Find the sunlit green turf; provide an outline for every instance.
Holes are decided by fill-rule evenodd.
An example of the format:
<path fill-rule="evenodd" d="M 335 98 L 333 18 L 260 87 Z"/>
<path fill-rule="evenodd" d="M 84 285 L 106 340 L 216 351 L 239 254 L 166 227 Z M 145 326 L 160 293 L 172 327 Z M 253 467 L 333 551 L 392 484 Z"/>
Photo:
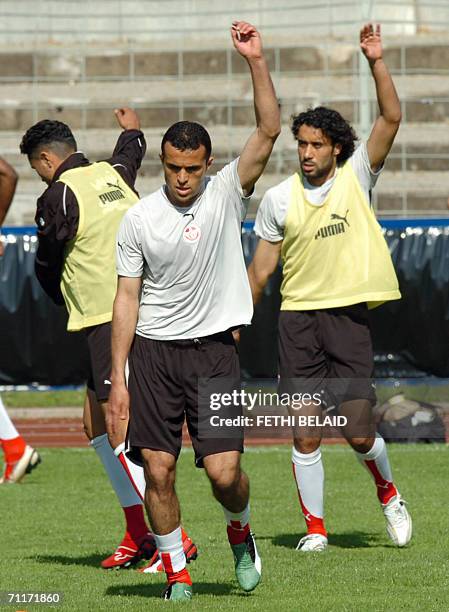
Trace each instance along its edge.
<path fill-rule="evenodd" d="M 449 610 L 448 477 L 449 448 L 445 446 L 389 446 L 395 477 L 414 519 L 414 539 L 407 549 L 395 549 L 386 535 L 383 518 L 369 476 L 357 463 L 351 451 L 343 446 L 325 447 L 323 452 L 326 472 L 326 507 L 330 544 L 327 553 L 311 555 L 295 552 L 295 546 L 303 531 L 290 465 L 289 447 L 250 449 L 244 456 L 244 466 L 250 477 L 252 490 L 252 525 L 263 561 L 263 578 L 258 590 L 247 596 L 240 592 L 234 577 L 232 558 L 226 539 L 222 511 L 213 500 L 204 474 L 194 467 L 191 450 L 182 454 L 179 462 L 178 489 L 183 511 L 183 523 L 200 550 L 200 558 L 190 567 L 194 588 L 193 610 L 335 611 L 346 610 Z M 100 560 L 111 552 L 121 538 L 123 526 L 121 511 L 93 451 L 89 449 L 43 449 L 43 463 L 20 485 L 0 486 L 1 530 L 0 591 L 63 591 L 65 600 L 60 610 L 106 611 L 172 609 L 172 605 L 158 599 L 163 586 L 163 576 L 143 575 L 132 570 L 107 572 L 99 568 Z M 3 607 L 10 610 L 46 610 L 48 606 Z"/>
<path fill-rule="evenodd" d="M 1 394 L 2 400 L 7 407 L 19 407 L 23 408 L 30 407 L 79 407 L 83 406 L 85 392 L 83 388 L 82 390 L 46 391 L 6 391 Z"/>
<path fill-rule="evenodd" d="M 79 407 L 83 406 L 85 391 L 83 387 L 77 390 L 22 391 L 4 391 L 1 395 L 3 401 L 7 407 Z M 379 381 L 376 392 L 380 404 L 394 395 L 401 393 L 408 399 L 429 402 L 449 402 L 449 382 L 444 384 L 403 384 L 398 381 L 393 385 L 387 385 Z M 276 392 L 277 388 L 274 382 L 267 379 L 262 385 L 265 392 Z M 250 392 L 257 392 L 260 388 L 261 380 L 256 384 L 248 383 L 246 389 Z"/>

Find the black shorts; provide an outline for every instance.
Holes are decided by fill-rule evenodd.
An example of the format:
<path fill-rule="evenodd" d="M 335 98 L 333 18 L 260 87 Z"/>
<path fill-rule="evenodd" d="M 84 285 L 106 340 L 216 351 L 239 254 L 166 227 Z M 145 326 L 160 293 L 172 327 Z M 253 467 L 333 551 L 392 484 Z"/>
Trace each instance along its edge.
<path fill-rule="evenodd" d="M 374 405 L 376 401 L 373 379 L 374 361 L 367 306 L 363 303 L 346 307 L 309 311 L 281 311 L 279 321 L 279 339 L 280 383 L 281 391 L 287 393 L 300 392 L 305 393 L 326 392 L 325 403 L 340 404 L 345 401 L 367 399 Z"/>
<path fill-rule="evenodd" d="M 110 379 L 112 359 L 111 354 L 111 322 L 106 323 L 90 327 L 85 329 L 87 339 L 90 361 L 90 369 L 87 387 L 94 392 L 98 401 L 103 402 L 108 401 L 111 386 Z"/>
<path fill-rule="evenodd" d="M 221 437 L 218 431 L 216 437 L 212 437 L 198 425 L 204 416 L 199 414 L 198 389 L 201 380 L 217 381 L 217 385 L 232 383 L 233 387 L 240 382 L 240 368 L 237 350 L 231 332 L 227 331 L 198 341 L 191 340 L 163 341 L 149 339 L 136 335 L 129 357 L 129 376 L 128 387 L 130 395 L 130 418 L 128 436 L 128 445 L 136 456 L 135 450 L 143 448 L 168 452 L 177 458 L 181 449 L 183 424 L 186 419 L 195 454 L 195 462 L 198 467 L 203 467 L 203 458 L 210 455 L 235 450 L 243 453 L 243 429 L 241 428 L 231 437 Z"/>

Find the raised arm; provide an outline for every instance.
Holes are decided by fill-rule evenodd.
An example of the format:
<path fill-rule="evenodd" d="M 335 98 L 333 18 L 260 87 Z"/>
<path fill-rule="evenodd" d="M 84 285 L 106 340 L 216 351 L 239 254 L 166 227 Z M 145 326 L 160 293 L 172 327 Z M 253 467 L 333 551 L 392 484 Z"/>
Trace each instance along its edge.
<path fill-rule="evenodd" d="M 235 21 L 231 30 L 234 47 L 247 62 L 250 69 L 253 87 L 256 124 L 256 129 L 245 145 L 239 160 L 238 171 L 241 185 L 245 194 L 249 194 L 263 171 L 268 160 L 276 140 L 281 130 L 280 121 L 280 110 L 266 60 L 264 56 L 259 32 L 251 24 L 241 21 Z"/>
<path fill-rule="evenodd" d="M 128 107 L 122 107 L 114 110 L 117 121 L 122 129 L 126 130 L 130 130 L 134 129 L 136 130 L 140 130 L 140 121 L 138 116 L 136 112 L 132 109 Z"/>
<path fill-rule="evenodd" d="M 381 30 L 379 23 L 374 30 L 374 25 L 370 23 L 365 25 L 360 32 L 360 47 L 369 64 L 375 84 L 377 98 L 380 114 L 374 124 L 367 143 L 368 156 L 373 170 L 378 169 L 384 161 L 390 150 L 399 127 L 401 120 L 401 111 L 400 102 L 390 73 L 383 59 L 382 52 Z"/>
<path fill-rule="evenodd" d="M 2 226 L 14 196 L 18 178 L 17 174 L 10 164 L 1 158 L 0 159 L 0 230 Z M 4 251 L 3 243 L 0 240 L 0 256 L 2 256 Z"/>
<path fill-rule="evenodd" d="M 136 112 L 133 109 L 126 107 L 115 109 L 114 113 L 119 126 L 124 130 L 120 135 L 116 144 L 112 157 L 108 160 L 122 176 L 132 189 L 137 177 L 137 172 L 146 153 L 146 144 L 144 135 L 140 128 L 140 121 Z"/>
<path fill-rule="evenodd" d="M 282 245 L 282 241 L 276 242 L 275 243 L 260 239 L 255 252 L 253 259 L 248 268 L 248 276 L 254 304 L 256 304 L 260 301 L 264 289 L 270 277 L 276 269 L 278 264 Z"/>
<path fill-rule="evenodd" d="M 121 430 L 120 421 L 127 420 L 129 416 L 129 397 L 126 384 L 125 367 L 128 356 L 135 333 L 138 316 L 141 284 L 141 278 L 119 277 L 117 291 L 113 308 L 112 331 L 112 357 L 111 380 L 112 385 L 107 408 L 106 421 L 108 434 L 113 435 Z"/>

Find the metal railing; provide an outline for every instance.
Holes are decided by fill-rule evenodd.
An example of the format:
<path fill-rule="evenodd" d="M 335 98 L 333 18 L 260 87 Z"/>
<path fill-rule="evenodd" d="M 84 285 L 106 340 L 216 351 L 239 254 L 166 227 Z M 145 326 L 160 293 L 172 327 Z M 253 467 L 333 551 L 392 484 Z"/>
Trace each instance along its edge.
<path fill-rule="evenodd" d="M 400 34 L 413 34 L 431 29 L 437 31 L 445 30 L 449 19 L 449 6 L 445 0 L 346 0 L 327 0 L 315 2 L 308 0 L 281 0 L 277 3 L 266 0 L 228 0 L 222 3 L 202 0 L 97 0 L 1 0 L 0 5 L 0 27 L 1 39 L 4 44 L 13 43 L 36 44 L 48 42 L 63 44 L 81 42 L 130 42 L 135 41 L 149 43 L 166 39 L 170 46 L 172 36 L 226 39 L 226 31 L 231 21 L 237 17 L 251 21 L 273 35 L 317 35 L 346 36 L 348 27 L 367 18 L 379 20 L 385 25 L 387 33 Z M 176 40 L 175 47 L 182 41 Z"/>

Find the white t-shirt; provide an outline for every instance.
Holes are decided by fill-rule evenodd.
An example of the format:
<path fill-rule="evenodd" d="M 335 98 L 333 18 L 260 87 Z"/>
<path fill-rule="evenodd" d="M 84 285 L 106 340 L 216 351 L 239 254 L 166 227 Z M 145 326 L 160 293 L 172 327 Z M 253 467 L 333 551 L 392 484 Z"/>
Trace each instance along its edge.
<path fill-rule="evenodd" d="M 138 322 L 136 333 L 147 338 L 164 340 L 185 339 L 207 336 L 236 326 L 249 324 L 252 318 L 253 306 L 241 243 L 241 223 L 246 215 L 249 199 L 244 196 L 237 171 L 238 159 L 225 166 L 216 176 L 206 178 L 204 191 L 189 208 L 175 207 L 167 198 L 164 187 L 142 199 L 125 214 L 117 236 L 117 271 L 120 276 L 143 278 Z"/>
<path fill-rule="evenodd" d="M 270 242 L 275 242 L 283 240 L 285 223 L 288 209 L 290 203 L 292 186 L 294 175 L 288 178 L 265 193 L 256 216 L 255 227 L 255 232 L 258 237 Z M 371 168 L 365 143 L 361 143 L 354 152 L 350 159 L 345 163 L 350 163 L 359 181 L 367 202 L 368 207 L 370 204 L 370 192 L 375 185 L 382 168 L 373 173 Z M 339 170 L 337 166 L 336 174 L 321 186 L 315 187 L 303 179 L 306 198 L 312 205 L 321 206 L 333 185 Z"/>

